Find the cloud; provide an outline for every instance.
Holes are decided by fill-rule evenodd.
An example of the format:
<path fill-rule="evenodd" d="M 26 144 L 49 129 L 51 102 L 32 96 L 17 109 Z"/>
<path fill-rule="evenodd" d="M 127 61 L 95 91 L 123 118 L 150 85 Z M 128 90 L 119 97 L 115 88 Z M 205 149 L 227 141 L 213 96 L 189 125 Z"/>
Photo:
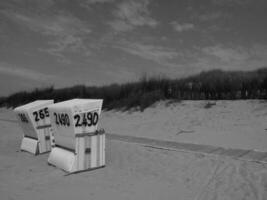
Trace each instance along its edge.
<path fill-rule="evenodd" d="M 134 26 L 130 24 L 125 21 L 121 20 L 116 20 L 109 22 L 109 24 L 115 31 L 120 32 L 124 32 L 132 30 L 134 27 Z"/>
<path fill-rule="evenodd" d="M 240 5 L 238 6 L 242 5 L 246 5 L 254 1 L 250 0 L 212 0 L 213 3 L 217 5 L 222 5 L 220 6 L 225 5 Z"/>
<path fill-rule="evenodd" d="M 98 4 L 105 4 L 112 3 L 116 0 L 83 0 L 80 2 L 80 6 L 86 8 L 90 11 L 91 11 L 93 7 L 91 6 Z"/>
<path fill-rule="evenodd" d="M 213 12 L 205 13 L 198 15 L 197 18 L 201 21 L 205 22 L 206 21 L 211 21 L 221 19 L 227 19 L 231 18 L 231 15 L 228 13 L 220 11 L 216 11 L 218 12 Z"/>
<path fill-rule="evenodd" d="M 217 68 L 228 70 L 251 70 L 256 69 L 260 67 L 267 66 L 267 45 L 263 45 L 255 44 L 249 47 L 239 46 L 233 46 L 231 47 L 218 44 L 217 45 L 200 48 L 200 52 L 195 55 L 195 61 L 194 65 L 198 66 L 202 69 L 207 70 Z"/>
<path fill-rule="evenodd" d="M 267 45 L 260 44 L 256 44 L 251 48 L 250 53 L 254 60 L 255 59 L 260 59 L 265 58 L 267 61 Z"/>
<path fill-rule="evenodd" d="M 89 4 L 102 3 L 110 3 L 115 1 L 113 0 L 85 0 L 85 2 L 83 3 Z"/>
<path fill-rule="evenodd" d="M 159 46 L 154 45 L 137 43 L 133 43 L 125 41 L 124 41 L 119 44 L 120 45 L 114 46 L 130 54 L 141 57 L 141 58 L 155 62 L 162 65 L 167 66 L 173 67 L 175 64 L 174 65 L 171 61 L 171 59 L 173 59 L 180 55 L 180 54 L 173 49 L 169 48 L 166 48 Z"/>
<path fill-rule="evenodd" d="M 0 1 L 1 8 L 7 8 L 9 9 L 18 11 L 19 10 L 29 10 L 32 12 L 38 12 L 42 10 L 50 9 L 51 7 L 55 5 L 56 1 L 54 0 L 17 0 L 9 0 L 7 1 L 3 0 L 5 1 Z M 32 9 L 33 8 L 35 9 Z"/>
<path fill-rule="evenodd" d="M 20 77 L 26 79 L 32 80 L 40 82 L 47 82 L 53 78 L 55 76 L 45 74 L 43 73 L 38 72 L 33 70 L 20 67 L 16 67 L 6 63 L 0 62 L 0 73 L 7 74 Z"/>
<path fill-rule="evenodd" d="M 44 36 L 48 36 L 49 38 L 48 43 L 51 47 L 42 50 L 47 52 L 53 55 L 56 55 L 60 57 L 64 57 L 63 55 L 64 51 L 81 52 L 86 52 L 87 50 L 86 46 L 85 46 L 83 41 L 86 36 L 91 33 L 91 29 L 83 22 L 76 17 L 65 13 L 61 13 L 56 15 L 48 16 L 44 16 L 40 15 L 38 16 L 26 14 L 22 14 L 17 12 L 12 12 L 2 11 L 3 14 L 11 19 L 15 22 L 20 26 L 26 27 L 33 31 L 38 33 Z"/>
<path fill-rule="evenodd" d="M 174 21 L 170 23 L 174 29 L 174 30 L 178 32 L 182 32 L 192 30 L 195 28 L 195 25 L 191 23 L 182 23 L 182 24 L 175 21 Z"/>
<path fill-rule="evenodd" d="M 114 30 L 119 32 L 128 31 L 134 29 L 135 27 L 142 26 L 146 26 L 153 27 L 157 26 L 158 22 L 150 16 L 150 13 L 148 9 L 149 1 L 149 0 L 138 1 L 130 0 L 126 0 L 119 4 L 118 4 L 117 8 L 113 12 L 115 19 L 107 23 L 114 29 Z"/>
<path fill-rule="evenodd" d="M 240 47 L 241 48 L 236 48 L 224 47 L 220 45 L 215 45 L 217 46 L 211 46 L 202 48 L 202 50 L 206 55 L 213 56 L 219 59 L 220 61 L 228 63 L 236 63 L 242 61 L 242 62 L 247 60 L 250 56 L 249 52 L 245 49 Z"/>

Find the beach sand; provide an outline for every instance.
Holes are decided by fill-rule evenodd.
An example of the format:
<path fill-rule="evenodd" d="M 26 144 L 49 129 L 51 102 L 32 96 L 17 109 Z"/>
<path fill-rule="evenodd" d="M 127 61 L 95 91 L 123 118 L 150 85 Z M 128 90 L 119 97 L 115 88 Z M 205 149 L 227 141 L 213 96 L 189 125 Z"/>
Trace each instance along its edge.
<path fill-rule="evenodd" d="M 204 154 L 198 151 L 190 152 L 181 151 L 178 149 L 154 147 L 141 142 L 123 141 L 114 139 L 107 139 L 106 146 L 106 167 L 101 169 L 67 176 L 65 172 L 47 164 L 48 154 L 34 156 L 25 152 L 20 152 L 19 148 L 22 137 L 22 131 L 14 120 L 14 115 L 11 110 L 0 109 L 0 192 L 2 200 L 55 199 L 90 199 L 103 200 L 136 199 L 157 200 L 163 199 L 200 200 L 210 200 L 214 199 L 223 200 L 265 200 L 267 196 L 267 164 L 263 162 L 253 162 L 215 154 Z M 105 128 L 106 132 L 126 136 L 150 138 L 152 139 L 209 145 L 227 148 L 267 150 L 267 136 L 266 127 L 267 103 L 260 101 L 217 101 L 215 105 L 208 109 L 204 108 L 207 102 L 203 101 L 185 101 L 166 106 L 167 102 L 160 102 L 152 108 L 148 108 L 143 112 L 119 112 L 113 111 L 103 112 L 101 119 L 101 127 Z"/>
<path fill-rule="evenodd" d="M 210 101 L 184 101 L 171 104 L 168 107 L 168 102 L 165 101 L 157 103 L 152 107 L 147 109 L 142 112 L 129 111 L 125 112 L 121 112 L 111 111 L 102 113 L 101 126 L 108 132 L 117 134 L 144 137 L 165 140 L 183 142 L 187 143 L 202 144 L 218 146 L 229 148 L 250 149 L 254 149 L 262 151 L 267 151 L 267 101 L 255 100 L 248 100 L 246 101 L 213 101 L 209 103 L 217 103 L 210 108 L 204 108 Z"/>

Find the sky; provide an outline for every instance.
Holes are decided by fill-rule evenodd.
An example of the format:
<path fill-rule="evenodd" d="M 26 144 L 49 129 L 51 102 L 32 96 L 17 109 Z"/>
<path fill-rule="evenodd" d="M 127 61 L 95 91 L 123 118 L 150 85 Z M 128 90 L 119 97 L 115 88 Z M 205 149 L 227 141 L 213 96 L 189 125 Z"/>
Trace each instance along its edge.
<path fill-rule="evenodd" d="M 31 90 L 37 87 L 53 86 L 57 88 L 66 87 L 79 84 L 91 85 L 103 85 L 113 83 L 121 83 L 138 80 L 141 76 L 160 76 L 174 78 L 180 78 L 212 69 L 233 70 L 252 70 L 267 66 L 267 1 L 263 0 L 109 0 L 0 0 L 0 97 L 22 90 Z"/>

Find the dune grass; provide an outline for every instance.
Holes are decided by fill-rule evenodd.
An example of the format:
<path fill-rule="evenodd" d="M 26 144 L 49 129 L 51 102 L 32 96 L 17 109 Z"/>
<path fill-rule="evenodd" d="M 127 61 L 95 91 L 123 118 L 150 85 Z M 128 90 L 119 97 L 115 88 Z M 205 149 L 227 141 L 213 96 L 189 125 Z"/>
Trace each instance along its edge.
<path fill-rule="evenodd" d="M 142 111 L 156 102 L 160 100 L 226 100 L 249 99 L 267 99 L 267 67 L 252 71 L 231 71 L 213 70 L 199 73 L 199 74 L 185 78 L 179 79 L 170 79 L 163 77 L 149 77 L 143 76 L 139 81 L 121 84 L 114 84 L 103 86 L 91 86 L 79 85 L 67 88 L 56 89 L 52 86 L 46 88 L 36 89 L 32 91 L 24 91 L 13 94 L 9 96 L 0 98 L 0 107 L 15 107 L 39 99 L 53 99 L 57 102 L 75 98 L 99 98 L 104 99 L 104 109 L 125 109 L 136 108 Z"/>

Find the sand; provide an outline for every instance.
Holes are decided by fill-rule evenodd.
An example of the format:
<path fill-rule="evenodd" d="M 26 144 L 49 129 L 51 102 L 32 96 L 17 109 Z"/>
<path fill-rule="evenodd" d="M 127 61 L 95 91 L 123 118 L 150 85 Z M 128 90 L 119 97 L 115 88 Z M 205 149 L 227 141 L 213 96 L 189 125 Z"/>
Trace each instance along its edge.
<path fill-rule="evenodd" d="M 156 104 L 151 108 L 146 109 L 144 112 L 119 112 L 111 111 L 102 113 L 101 126 L 108 132 L 123 135 L 127 135 L 152 138 L 164 140 L 183 142 L 187 143 L 202 144 L 218 146 L 229 148 L 250 149 L 255 149 L 261 151 L 267 151 L 267 101 L 253 100 L 245 101 L 216 101 L 217 104 L 208 109 L 204 108 L 208 101 L 184 101 L 166 106 L 167 102 L 161 102 Z"/>
<path fill-rule="evenodd" d="M 227 199 L 232 200 L 265 200 L 267 196 L 267 164 L 247 161 L 214 154 L 204 154 L 200 152 L 185 152 L 170 148 L 160 148 L 147 145 L 143 142 L 123 141 L 115 138 L 107 140 L 107 167 L 98 170 L 65 176 L 66 173 L 54 167 L 47 165 L 48 154 L 34 156 L 28 153 L 19 151 L 19 147 L 22 136 L 22 131 L 14 121 L 14 115 L 10 110 L 0 109 L 0 192 L 2 200 L 11 199 L 15 200 L 34 199 L 93 199 L 100 200 L 107 199 L 111 200 L 128 199 L 153 199 L 210 200 L 214 199 L 223 200 Z M 206 102 L 191 102 L 187 101 L 166 107 L 166 102 L 161 102 L 154 107 L 146 110 L 142 113 L 138 112 L 119 112 L 111 111 L 102 113 L 101 126 L 105 128 L 107 132 L 133 137 L 137 136 L 147 138 L 153 138 L 159 141 L 167 141 L 188 142 L 234 148 L 266 150 L 265 116 L 267 112 L 267 103 L 260 101 L 226 101 L 218 102 L 211 109 L 202 109 Z"/>

